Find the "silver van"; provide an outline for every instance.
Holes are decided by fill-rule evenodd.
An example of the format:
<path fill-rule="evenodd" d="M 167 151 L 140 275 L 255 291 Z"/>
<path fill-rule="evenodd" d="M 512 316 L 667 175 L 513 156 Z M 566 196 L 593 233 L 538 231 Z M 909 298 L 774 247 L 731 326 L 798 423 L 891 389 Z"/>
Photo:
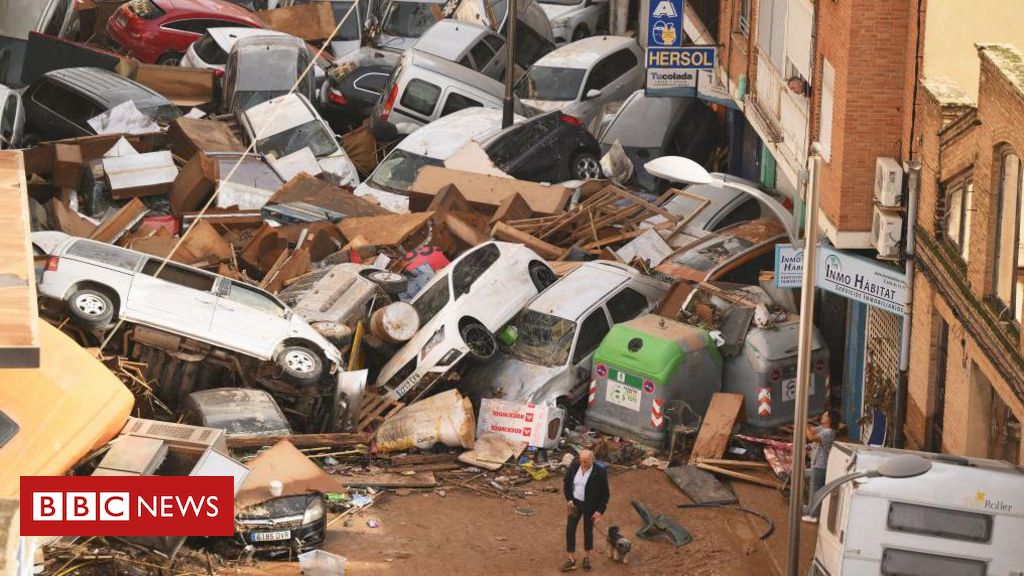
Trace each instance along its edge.
<path fill-rule="evenodd" d="M 505 85 L 470 68 L 418 50 L 409 50 L 402 57 L 391 75 L 371 118 L 372 122 L 388 122 L 398 127 L 400 133 L 407 133 L 418 127 L 465 108 L 478 107 L 502 109 Z M 533 111 L 525 107 L 517 99 L 514 113 L 529 117 Z"/>
<path fill-rule="evenodd" d="M 88 329 L 104 329 L 119 319 L 167 331 L 261 360 L 275 362 L 289 381 L 301 384 L 317 382 L 326 372 L 335 373 L 342 364 L 340 351 L 275 297 L 259 288 L 208 272 L 109 244 L 78 238 L 71 238 L 56 246 L 50 253 L 37 289 L 41 296 L 64 302 L 73 321 Z"/>

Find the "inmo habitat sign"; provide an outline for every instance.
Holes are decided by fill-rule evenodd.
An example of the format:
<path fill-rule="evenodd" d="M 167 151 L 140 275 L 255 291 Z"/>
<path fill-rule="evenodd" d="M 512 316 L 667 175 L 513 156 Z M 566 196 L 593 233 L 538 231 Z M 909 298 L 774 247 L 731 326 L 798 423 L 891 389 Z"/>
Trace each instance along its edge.
<path fill-rule="evenodd" d="M 872 259 L 843 252 L 831 247 L 822 246 L 818 248 L 815 283 L 817 287 L 901 316 L 904 314 L 907 291 L 906 277 L 903 272 Z M 798 249 L 788 244 L 778 244 L 775 250 L 775 285 L 784 288 L 800 288 L 803 269 L 803 249 Z"/>

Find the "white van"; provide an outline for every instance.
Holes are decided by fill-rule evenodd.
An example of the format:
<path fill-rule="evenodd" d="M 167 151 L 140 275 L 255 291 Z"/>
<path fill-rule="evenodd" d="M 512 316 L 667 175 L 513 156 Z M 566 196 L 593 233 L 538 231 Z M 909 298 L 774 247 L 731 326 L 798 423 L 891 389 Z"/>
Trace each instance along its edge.
<path fill-rule="evenodd" d="M 916 454 L 932 461 L 932 469 L 916 478 L 896 479 L 880 477 L 863 478 L 841 485 L 822 503 L 815 555 L 811 571 L 812 576 L 898 575 L 903 576 L 1019 576 L 1024 574 L 1024 547 L 1020 544 L 1024 530 L 1024 471 L 1006 462 L 865 446 L 836 442 L 829 456 L 826 483 L 847 474 L 875 469 L 884 459 L 901 454 Z"/>

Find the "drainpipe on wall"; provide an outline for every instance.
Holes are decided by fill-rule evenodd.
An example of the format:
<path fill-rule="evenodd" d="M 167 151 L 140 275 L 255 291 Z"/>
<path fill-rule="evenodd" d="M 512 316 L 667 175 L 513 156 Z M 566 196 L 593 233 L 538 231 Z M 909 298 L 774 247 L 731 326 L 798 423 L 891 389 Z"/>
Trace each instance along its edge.
<path fill-rule="evenodd" d="M 913 286 L 915 267 L 915 227 L 921 172 L 921 162 L 912 159 L 909 163 L 907 218 L 906 226 L 905 269 L 907 287 L 901 333 L 899 370 L 894 409 L 894 446 L 901 449 L 904 445 L 904 430 L 906 411 L 912 318 Z"/>

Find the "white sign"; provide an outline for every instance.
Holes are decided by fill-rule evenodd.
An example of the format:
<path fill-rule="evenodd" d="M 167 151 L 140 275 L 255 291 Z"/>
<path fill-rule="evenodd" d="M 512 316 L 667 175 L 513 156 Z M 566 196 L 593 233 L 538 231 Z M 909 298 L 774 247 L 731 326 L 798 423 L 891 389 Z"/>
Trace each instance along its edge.
<path fill-rule="evenodd" d="M 641 395 L 641 390 L 632 386 L 611 380 L 607 380 L 606 401 L 629 409 L 638 412 L 640 411 Z"/>
<path fill-rule="evenodd" d="M 794 378 L 783 380 L 782 385 L 782 401 L 793 401 L 796 397 L 796 379 Z M 808 396 L 814 396 L 814 387 L 813 385 L 808 388 Z"/>
<path fill-rule="evenodd" d="M 817 287 L 898 315 L 904 315 L 907 287 L 905 273 L 872 259 L 845 253 L 831 247 L 821 246 L 818 250 L 815 283 Z M 803 268 L 803 250 L 787 245 L 776 245 L 776 285 L 780 287 L 799 287 Z"/>
<path fill-rule="evenodd" d="M 517 442 L 526 442 L 531 446 L 550 448 L 557 446 L 561 435 L 565 414 L 563 410 L 545 405 L 535 405 L 497 399 L 482 399 L 480 409 L 480 413 L 477 424 L 477 438 L 488 432 L 493 432 Z"/>

